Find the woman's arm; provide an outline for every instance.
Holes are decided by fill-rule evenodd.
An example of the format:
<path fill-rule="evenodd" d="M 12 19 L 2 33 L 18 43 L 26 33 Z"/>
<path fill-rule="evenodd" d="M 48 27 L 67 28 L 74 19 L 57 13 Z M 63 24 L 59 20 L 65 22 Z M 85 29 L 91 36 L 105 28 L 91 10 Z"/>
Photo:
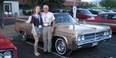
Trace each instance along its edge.
<path fill-rule="evenodd" d="M 32 18 L 32 16 L 29 16 L 28 21 L 27 19 L 26 23 L 30 23 Z"/>

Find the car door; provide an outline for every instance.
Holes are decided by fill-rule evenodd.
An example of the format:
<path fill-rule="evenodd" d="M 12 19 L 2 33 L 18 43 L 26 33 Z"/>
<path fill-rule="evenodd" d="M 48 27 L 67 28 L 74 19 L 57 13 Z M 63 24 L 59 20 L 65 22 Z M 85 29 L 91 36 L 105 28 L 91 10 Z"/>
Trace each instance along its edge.
<path fill-rule="evenodd" d="M 106 19 L 104 21 L 103 16 L 100 18 L 100 22 L 101 21 L 103 25 L 110 26 L 113 31 L 115 31 L 116 29 L 116 14 L 112 13 L 108 14 L 104 14 L 105 17 L 106 15 Z"/>
<path fill-rule="evenodd" d="M 110 26 L 113 31 L 116 31 L 116 14 L 112 13 L 109 13 L 105 14 L 99 15 L 99 17 L 98 17 L 94 20 L 86 20 L 92 23 L 93 24 L 97 24 L 101 25 Z"/>

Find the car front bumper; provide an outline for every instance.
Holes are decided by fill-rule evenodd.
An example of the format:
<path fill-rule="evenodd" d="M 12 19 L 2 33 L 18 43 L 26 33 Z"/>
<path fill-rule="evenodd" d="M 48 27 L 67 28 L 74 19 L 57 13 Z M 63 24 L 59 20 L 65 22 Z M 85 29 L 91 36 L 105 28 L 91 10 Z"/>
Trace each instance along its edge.
<path fill-rule="evenodd" d="M 107 41 L 111 38 L 112 38 L 112 35 L 109 36 L 104 38 L 96 38 L 85 40 L 77 42 L 79 41 L 75 42 L 73 42 L 73 50 L 79 49 L 79 48 L 92 47 L 96 46 L 102 42 Z"/>

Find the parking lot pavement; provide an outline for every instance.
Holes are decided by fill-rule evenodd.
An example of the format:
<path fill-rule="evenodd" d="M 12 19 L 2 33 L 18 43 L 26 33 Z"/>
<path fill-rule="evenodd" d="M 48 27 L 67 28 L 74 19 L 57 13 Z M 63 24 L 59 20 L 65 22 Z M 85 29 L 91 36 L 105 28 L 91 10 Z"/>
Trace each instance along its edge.
<path fill-rule="evenodd" d="M 18 33 L 15 32 L 14 28 L 14 24 L 17 22 L 22 22 L 26 21 L 18 18 L 4 18 L 4 24 L 3 28 L 0 28 L 0 35 L 2 35 L 9 39 L 10 40 L 12 40 L 12 37 L 17 35 Z M 21 16 L 21 18 L 22 18 L 22 17 Z M 23 16 L 23 18 L 24 18 L 24 17 Z"/>
<path fill-rule="evenodd" d="M 47 54 L 43 52 L 43 50 L 38 48 L 38 50 L 40 54 L 41 55 L 36 57 L 34 54 L 34 50 L 33 52 L 34 48 L 33 50 L 33 45 L 30 44 L 26 42 L 21 41 L 19 37 L 18 36 L 13 38 L 15 38 L 15 39 L 11 41 L 17 48 L 18 56 L 18 58 L 60 58 L 60 57 L 55 55 L 51 53 L 47 53 Z"/>
<path fill-rule="evenodd" d="M 116 41 L 115 37 L 116 39 L 116 34 L 113 33 L 113 38 L 108 41 L 109 42 L 104 42 L 102 43 L 98 46 L 94 48 L 89 48 L 79 49 L 72 52 L 69 58 L 116 58 L 116 52 L 115 54 L 116 50 L 115 47 L 116 49 Z M 60 56 L 56 54 L 55 55 L 52 51 L 52 53 L 48 53 L 48 54 L 43 53 L 43 50 L 40 48 L 38 48 L 38 52 L 39 51 L 41 55 L 37 57 L 33 54 L 33 44 L 34 43 L 30 42 L 34 40 L 29 41 L 31 40 L 24 42 L 26 41 L 21 41 L 19 36 L 18 35 L 13 37 L 14 39 L 15 40 L 11 40 L 16 47 L 17 47 L 18 51 L 18 57 L 21 58 L 62 58 L 65 56 Z"/>
<path fill-rule="evenodd" d="M 18 35 L 18 33 L 16 33 L 14 29 L 14 25 L 5 25 L 7 26 L 3 26 L 5 27 L 1 29 L 0 27 L 0 35 L 2 35 L 9 39 L 10 40 L 14 39 L 11 37 Z"/>

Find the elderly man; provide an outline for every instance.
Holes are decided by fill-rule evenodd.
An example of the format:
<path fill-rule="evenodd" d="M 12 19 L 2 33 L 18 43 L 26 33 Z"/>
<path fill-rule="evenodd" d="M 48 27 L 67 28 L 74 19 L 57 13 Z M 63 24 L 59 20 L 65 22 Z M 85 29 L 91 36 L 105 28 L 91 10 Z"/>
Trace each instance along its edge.
<path fill-rule="evenodd" d="M 41 13 L 41 15 L 43 22 L 43 34 L 44 48 L 44 52 L 51 52 L 52 40 L 52 34 L 54 30 L 55 20 L 53 13 L 49 12 L 49 8 L 48 5 L 44 5 L 43 7 L 43 11 L 45 11 Z"/>

